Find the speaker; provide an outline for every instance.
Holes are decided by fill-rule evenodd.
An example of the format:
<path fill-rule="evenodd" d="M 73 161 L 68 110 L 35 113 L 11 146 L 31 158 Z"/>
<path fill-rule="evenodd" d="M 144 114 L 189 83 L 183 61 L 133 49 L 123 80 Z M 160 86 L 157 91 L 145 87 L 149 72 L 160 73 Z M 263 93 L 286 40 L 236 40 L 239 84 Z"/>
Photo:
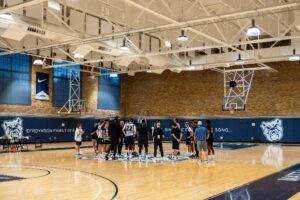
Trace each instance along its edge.
<path fill-rule="evenodd" d="M 237 82 L 235 81 L 231 81 L 230 80 L 229 85 L 231 88 L 235 88 L 237 86 Z"/>

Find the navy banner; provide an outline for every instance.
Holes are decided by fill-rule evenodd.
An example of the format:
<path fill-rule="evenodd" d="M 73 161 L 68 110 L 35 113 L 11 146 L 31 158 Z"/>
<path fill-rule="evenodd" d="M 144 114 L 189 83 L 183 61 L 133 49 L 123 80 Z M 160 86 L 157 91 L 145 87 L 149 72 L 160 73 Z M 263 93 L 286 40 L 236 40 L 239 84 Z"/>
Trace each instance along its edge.
<path fill-rule="evenodd" d="M 36 75 L 36 96 L 35 98 L 39 100 L 49 100 L 49 74 L 45 73 L 37 72 Z"/>
<path fill-rule="evenodd" d="M 243 118 L 239 119 L 235 118 L 214 118 L 216 119 L 211 119 L 212 125 L 215 131 L 214 137 L 215 141 L 224 142 L 267 142 L 272 143 L 276 142 L 283 143 L 300 143 L 300 134 L 298 134 L 300 129 L 300 118 Z M 73 141 L 75 127 L 77 123 L 82 123 L 85 132 L 84 139 L 89 141 L 90 137 L 89 131 L 97 120 L 96 118 L 71 118 L 49 117 L 40 117 L 18 116 L 13 117 L 9 116 L 0 116 L 0 137 L 4 135 L 11 135 L 14 137 L 28 136 L 41 138 L 45 141 L 51 142 L 60 141 Z M 149 129 L 153 126 L 154 122 L 161 121 L 161 126 L 164 132 L 164 140 L 170 140 L 171 138 L 170 134 L 172 123 L 171 119 L 152 119 L 147 121 Z M 189 122 L 192 120 L 178 119 L 182 129 L 184 125 L 185 120 Z M 183 138 L 185 138 L 184 131 L 183 133 Z"/>

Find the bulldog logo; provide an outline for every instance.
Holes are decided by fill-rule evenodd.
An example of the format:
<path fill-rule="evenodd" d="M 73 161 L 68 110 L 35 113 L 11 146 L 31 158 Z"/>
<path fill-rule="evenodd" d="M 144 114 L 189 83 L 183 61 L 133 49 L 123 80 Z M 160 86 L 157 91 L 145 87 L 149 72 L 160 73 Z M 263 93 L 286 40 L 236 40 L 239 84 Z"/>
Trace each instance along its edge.
<path fill-rule="evenodd" d="M 283 135 L 283 131 L 282 120 L 280 119 L 275 119 L 271 121 L 263 121 L 260 126 L 262 130 L 264 135 L 268 141 L 273 142 L 280 141 L 282 139 Z"/>

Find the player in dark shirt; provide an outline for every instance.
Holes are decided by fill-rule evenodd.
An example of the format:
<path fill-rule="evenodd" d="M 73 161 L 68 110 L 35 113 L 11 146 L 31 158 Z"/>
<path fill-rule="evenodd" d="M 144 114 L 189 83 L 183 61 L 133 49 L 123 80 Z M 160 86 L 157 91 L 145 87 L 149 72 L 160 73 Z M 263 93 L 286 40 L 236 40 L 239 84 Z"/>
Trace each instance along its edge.
<path fill-rule="evenodd" d="M 154 156 L 156 159 L 157 152 L 157 150 L 158 146 L 161 154 L 161 158 L 162 157 L 164 156 L 163 149 L 162 141 L 163 139 L 163 131 L 160 126 L 161 126 L 159 121 L 158 123 L 157 121 L 154 131 L 153 135 L 154 139 Z"/>
<path fill-rule="evenodd" d="M 192 142 L 194 146 L 194 150 L 195 150 L 192 157 L 194 157 L 198 158 L 199 151 L 198 150 L 196 141 L 195 136 L 192 138 Z M 198 127 L 197 122 L 197 120 L 193 120 L 192 123 L 193 132 L 195 132 L 196 128 Z"/>
<path fill-rule="evenodd" d="M 98 126 L 100 122 L 100 121 L 96 123 L 95 123 L 93 127 L 90 131 L 91 136 L 92 138 L 92 142 L 93 148 L 96 154 L 97 154 L 98 150 L 97 152 L 97 135 L 96 131 L 98 130 Z"/>
<path fill-rule="evenodd" d="M 172 138 L 172 144 L 173 154 L 175 157 L 176 159 L 176 156 L 180 153 L 179 149 L 179 145 L 182 138 L 182 134 L 176 123 L 173 123 L 172 126 L 171 134 Z"/>
<path fill-rule="evenodd" d="M 142 120 L 142 124 L 141 127 L 138 128 L 138 139 L 139 153 L 140 157 L 142 152 L 142 148 L 144 145 L 145 151 L 145 156 L 147 159 L 148 149 L 148 134 L 150 133 L 150 129 L 148 128 L 145 120 Z"/>
<path fill-rule="evenodd" d="M 122 130 L 120 134 L 119 137 L 118 152 L 118 157 L 121 157 L 122 155 L 122 150 L 125 136 Z M 120 121 L 121 131 L 123 128 L 125 124 L 124 120 L 122 120 Z"/>
<path fill-rule="evenodd" d="M 109 123 L 109 135 L 112 148 L 113 152 L 113 160 L 116 160 L 117 146 L 118 148 L 120 134 L 122 130 L 121 126 L 119 122 L 119 118 L 117 117 L 115 117 L 114 120 Z"/>
<path fill-rule="evenodd" d="M 214 136 L 213 138 L 214 133 L 213 128 L 211 126 L 211 122 L 210 120 L 206 120 L 205 123 L 206 127 L 208 131 L 207 148 L 208 146 L 208 158 L 210 159 L 214 159 L 214 150 L 213 146 Z"/>

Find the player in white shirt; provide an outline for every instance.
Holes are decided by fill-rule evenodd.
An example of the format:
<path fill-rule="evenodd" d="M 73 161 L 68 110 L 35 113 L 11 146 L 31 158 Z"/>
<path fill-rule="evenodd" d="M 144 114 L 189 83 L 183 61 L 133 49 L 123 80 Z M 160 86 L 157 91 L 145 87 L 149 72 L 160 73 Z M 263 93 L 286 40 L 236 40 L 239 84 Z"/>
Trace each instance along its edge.
<path fill-rule="evenodd" d="M 132 118 L 130 121 L 125 124 L 123 128 L 123 132 L 125 136 L 125 147 L 126 151 L 125 153 L 125 157 L 126 159 L 128 155 L 130 159 L 131 158 L 133 146 L 134 144 L 134 137 L 136 134 L 136 127 L 133 123 L 134 121 Z"/>
<path fill-rule="evenodd" d="M 76 127 L 75 133 L 74 135 L 74 139 L 76 143 L 75 149 L 76 153 L 75 155 L 78 159 L 80 156 L 80 147 L 82 143 L 82 136 L 84 133 L 84 131 L 82 129 L 82 125 L 80 124 L 79 123 Z"/>
<path fill-rule="evenodd" d="M 185 128 L 184 130 L 186 134 L 186 144 L 188 148 L 189 157 L 190 156 L 192 156 L 194 151 L 194 146 L 193 141 L 192 139 L 194 138 L 194 134 L 192 129 L 189 125 L 189 122 L 185 122 Z"/>

